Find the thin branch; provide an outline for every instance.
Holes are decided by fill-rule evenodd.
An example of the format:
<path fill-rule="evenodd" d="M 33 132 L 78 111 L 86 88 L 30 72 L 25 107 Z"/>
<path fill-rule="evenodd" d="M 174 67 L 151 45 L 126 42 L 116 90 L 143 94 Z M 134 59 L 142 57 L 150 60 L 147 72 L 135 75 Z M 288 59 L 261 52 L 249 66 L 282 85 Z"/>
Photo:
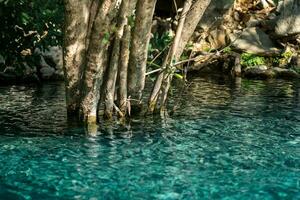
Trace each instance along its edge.
<path fill-rule="evenodd" d="M 163 71 L 165 69 L 159 68 L 157 69 L 156 69 L 152 71 L 146 73 L 146 76 L 148 76 L 157 72 Z"/>

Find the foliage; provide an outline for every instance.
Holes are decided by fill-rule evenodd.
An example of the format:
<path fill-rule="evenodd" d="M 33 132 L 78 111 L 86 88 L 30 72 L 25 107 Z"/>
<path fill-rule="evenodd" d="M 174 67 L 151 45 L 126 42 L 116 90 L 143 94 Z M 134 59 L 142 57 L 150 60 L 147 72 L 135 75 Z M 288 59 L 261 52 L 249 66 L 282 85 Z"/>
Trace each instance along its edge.
<path fill-rule="evenodd" d="M 270 60 L 271 64 L 274 65 L 284 66 L 288 65 L 290 59 L 293 55 L 293 52 L 289 51 L 287 51 L 278 56 L 272 57 Z"/>
<path fill-rule="evenodd" d="M 158 34 L 160 33 L 154 33 L 153 37 L 151 39 L 149 46 L 149 52 L 151 55 L 151 53 L 159 51 L 160 52 L 164 50 L 171 42 L 172 41 L 172 37 L 170 33 L 171 32 L 165 32 L 161 35 Z"/>
<path fill-rule="evenodd" d="M 225 53 L 231 53 L 232 52 L 232 48 L 229 46 L 228 46 L 224 48 L 223 51 Z"/>
<path fill-rule="evenodd" d="M 282 56 L 283 58 L 287 60 L 291 58 L 293 54 L 293 52 L 289 51 L 287 51 L 283 53 Z"/>
<path fill-rule="evenodd" d="M 266 64 L 266 59 L 263 57 L 248 53 L 244 53 L 242 54 L 241 55 L 241 65 L 245 67 L 249 67 L 253 66 L 262 65 Z"/>
<path fill-rule="evenodd" d="M 0 53 L 6 61 L 6 65 L 12 66 L 16 63 L 19 63 L 25 60 L 27 62 L 33 59 L 31 56 L 36 46 L 43 49 L 49 46 L 57 45 L 62 43 L 63 6 L 63 0 L 41 0 L 37 1 L 27 0 L 0 0 L 0 25 L 2 28 L 0 32 L 1 35 L 0 40 L 1 46 Z"/>
<path fill-rule="evenodd" d="M 148 50 L 148 58 L 149 62 L 147 63 L 151 63 L 150 67 L 153 69 L 160 68 L 160 64 L 161 65 L 164 58 L 165 52 L 167 52 L 169 46 L 172 40 L 172 36 L 171 36 L 170 32 L 164 32 L 164 33 L 160 35 L 160 34 L 156 32 L 151 39 L 150 42 Z M 155 62 L 152 62 L 154 58 L 157 58 L 153 61 Z M 158 57 L 158 58 L 155 57 L 159 56 Z"/>

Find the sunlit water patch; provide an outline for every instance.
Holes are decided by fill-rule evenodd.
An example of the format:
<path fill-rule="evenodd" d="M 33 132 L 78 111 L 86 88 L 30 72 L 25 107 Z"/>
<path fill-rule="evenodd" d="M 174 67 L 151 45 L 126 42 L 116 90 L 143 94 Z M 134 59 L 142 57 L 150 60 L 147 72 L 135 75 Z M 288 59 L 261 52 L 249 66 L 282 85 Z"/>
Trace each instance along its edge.
<path fill-rule="evenodd" d="M 276 81 L 265 82 L 259 81 L 241 81 L 231 82 L 218 79 L 218 81 L 198 78 L 187 88 L 186 92 L 174 95 L 171 105 L 179 105 L 174 114 L 163 119 L 157 118 L 136 119 L 125 127 L 105 125 L 96 137 L 85 136 L 82 129 L 67 124 L 64 105 L 64 89 L 62 85 L 51 84 L 39 87 L 22 86 L 0 87 L 0 199 L 165 199 L 296 199 L 300 199 L 300 82 Z"/>

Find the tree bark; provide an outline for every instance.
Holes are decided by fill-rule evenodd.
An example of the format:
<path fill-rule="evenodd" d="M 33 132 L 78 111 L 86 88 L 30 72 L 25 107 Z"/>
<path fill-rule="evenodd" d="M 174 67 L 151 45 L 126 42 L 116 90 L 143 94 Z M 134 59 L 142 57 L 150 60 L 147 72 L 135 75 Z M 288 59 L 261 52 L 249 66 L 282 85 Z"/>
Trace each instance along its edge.
<path fill-rule="evenodd" d="M 86 47 L 86 41 L 88 30 L 88 25 L 89 21 L 90 13 L 91 0 L 64 0 L 65 10 L 65 17 L 64 40 L 64 49 L 63 54 L 65 82 L 66 92 L 66 100 L 68 116 L 71 117 L 79 117 L 78 113 L 80 105 L 80 83 L 82 70 L 85 63 Z"/>
<path fill-rule="evenodd" d="M 192 4 L 192 0 L 187 0 L 184 4 L 181 16 L 180 17 L 179 21 L 174 40 L 164 61 L 162 67 L 163 69 L 156 81 L 154 88 L 150 97 L 149 106 L 148 112 L 152 113 L 156 107 L 163 109 L 165 100 L 166 100 L 167 95 L 167 91 L 169 90 L 171 79 L 172 81 L 172 73 L 173 69 L 172 63 L 176 63 L 175 56 L 176 52 L 178 45 L 179 47 L 179 42 L 181 38 L 184 25 L 186 19 L 186 15 L 187 13 L 190 9 Z M 156 100 L 160 98 L 159 102 Z M 156 104 L 159 103 L 158 105 Z"/>
<path fill-rule="evenodd" d="M 130 51 L 129 52 L 130 45 L 131 31 L 131 27 L 130 25 L 126 25 L 124 29 L 124 33 L 123 37 L 121 41 L 120 58 L 119 63 L 118 86 L 119 84 L 118 95 L 118 99 L 119 103 L 118 104 L 121 111 L 124 115 L 126 114 L 127 106 L 127 80 L 128 66 Z"/>
<path fill-rule="evenodd" d="M 182 53 L 186 45 L 196 28 L 196 27 L 210 2 L 210 0 L 198 0 L 192 4 L 192 0 L 187 0 L 184 4 L 183 10 L 180 18 L 175 37 L 174 41 L 162 66 L 162 71 L 159 75 L 157 79 L 153 88 L 152 93 L 149 99 L 148 108 L 148 112 L 151 113 L 156 109 L 160 110 L 162 112 L 164 111 L 168 93 L 174 72 L 176 68 L 172 65 L 179 60 Z"/>
<path fill-rule="evenodd" d="M 162 91 L 160 95 L 159 96 L 159 104 L 158 106 L 161 113 L 165 110 L 165 105 L 167 98 L 168 93 L 171 83 L 174 71 L 177 68 L 172 65 L 178 61 L 175 57 L 176 52 L 180 43 L 179 43 L 182 37 L 183 31 L 184 26 L 186 21 L 186 16 L 191 7 L 192 3 L 192 0 L 186 0 L 183 7 L 182 14 L 180 18 L 173 44 L 172 44 L 169 57 L 167 61 L 169 66 L 169 70 L 165 70 L 164 72 L 164 76 L 162 84 Z"/>
<path fill-rule="evenodd" d="M 127 23 L 127 19 L 130 13 L 130 2 L 131 1 L 127 0 L 126 1 L 122 1 L 120 9 L 116 31 L 114 40 L 113 45 L 108 73 L 107 81 L 105 85 L 105 117 L 109 119 L 112 118 L 114 106 L 115 95 L 116 81 L 118 72 L 118 68 L 119 64 L 122 64 L 119 62 L 120 56 L 120 46 L 121 40 L 123 36 L 124 31 L 124 27 Z"/>
<path fill-rule="evenodd" d="M 111 32 L 111 23 L 113 18 L 116 14 L 115 10 L 116 6 L 118 0 L 103 0 L 92 27 L 91 35 L 89 39 L 89 48 L 88 46 L 86 65 L 83 76 L 82 95 L 82 99 L 81 108 L 82 116 L 85 122 L 89 124 L 97 122 L 97 109 L 100 98 L 100 88 L 102 84 L 103 80 L 103 73 L 105 61 L 105 55 L 107 52 L 107 47 L 109 43 Z"/>
<path fill-rule="evenodd" d="M 209 4 L 210 4 L 211 0 L 196 0 L 193 4 L 190 10 L 187 14 L 186 19 L 187 19 L 184 25 L 183 32 L 180 39 L 178 48 L 177 49 L 175 55 L 175 60 L 179 60 L 187 44 L 195 30 L 203 15 L 205 11 Z"/>
<path fill-rule="evenodd" d="M 99 105 L 104 102 L 105 108 L 104 112 L 107 118 L 111 118 L 115 108 L 119 113 L 125 113 L 130 109 L 130 104 L 140 112 L 142 104 L 142 97 L 145 84 L 146 69 L 148 49 L 151 33 L 152 20 L 157 0 L 64 0 L 66 8 L 64 48 L 64 70 L 66 81 L 66 94 L 68 113 L 75 113 L 79 111 L 83 121 L 89 124 L 96 124 Z M 190 9 L 193 0 L 186 0 L 181 18 L 179 23 L 174 41 L 162 66 L 162 71 L 158 77 L 150 98 L 149 105 L 158 105 L 162 108 L 164 107 L 172 78 L 175 68 L 174 63 L 179 60 L 185 46 L 190 38 L 210 1 L 211 0 L 197 0 Z M 136 13 L 134 24 L 134 30 L 131 32 L 131 25 L 128 19 L 135 7 Z M 117 99 L 120 111 L 114 103 L 117 88 Z M 104 84 L 103 77 L 105 68 L 107 77 Z M 107 50 L 109 45 L 111 45 L 111 52 Z M 120 9 L 116 6 L 121 2 Z M 112 35 L 115 36 L 112 43 Z"/>
<path fill-rule="evenodd" d="M 136 16 L 132 39 L 130 51 L 130 56 L 128 72 L 128 90 L 130 98 L 135 100 L 131 102 L 132 106 L 134 101 L 138 103 L 134 103 L 136 108 L 139 108 L 141 105 L 142 93 L 144 89 L 145 83 L 146 66 L 147 62 L 148 48 L 150 40 L 152 21 L 156 3 L 157 0 L 138 0 L 137 5 L 136 12 Z"/>

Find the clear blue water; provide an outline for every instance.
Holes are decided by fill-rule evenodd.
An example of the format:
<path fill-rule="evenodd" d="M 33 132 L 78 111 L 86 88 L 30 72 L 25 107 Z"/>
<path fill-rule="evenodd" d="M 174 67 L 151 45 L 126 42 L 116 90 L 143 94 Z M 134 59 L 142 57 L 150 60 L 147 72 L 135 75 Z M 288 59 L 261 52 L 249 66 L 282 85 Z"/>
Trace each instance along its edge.
<path fill-rule="evenodd" d="M 92 137 L 85 135 L 83 130 L 66 122 L 64 103 L 64 89 L 62 85 L 51 84 L 38 87 L 22 86 L 0 87 L 0 199 L 113 199 L 161 199 L 165 200 L 186 199 L 300 199 L 300 82 L 278 81 L 252 81 L 232 82 L 224 80 L 210 80 L 197 77 L 184 94 L 175 94 L 173 101 L 180 99 L 180 107 L 175 114 L 164 119 L 148 117 L 142 120 L 134 119 L 128 126 L 114 125 L 103 125 L 97 136 Z"/>

